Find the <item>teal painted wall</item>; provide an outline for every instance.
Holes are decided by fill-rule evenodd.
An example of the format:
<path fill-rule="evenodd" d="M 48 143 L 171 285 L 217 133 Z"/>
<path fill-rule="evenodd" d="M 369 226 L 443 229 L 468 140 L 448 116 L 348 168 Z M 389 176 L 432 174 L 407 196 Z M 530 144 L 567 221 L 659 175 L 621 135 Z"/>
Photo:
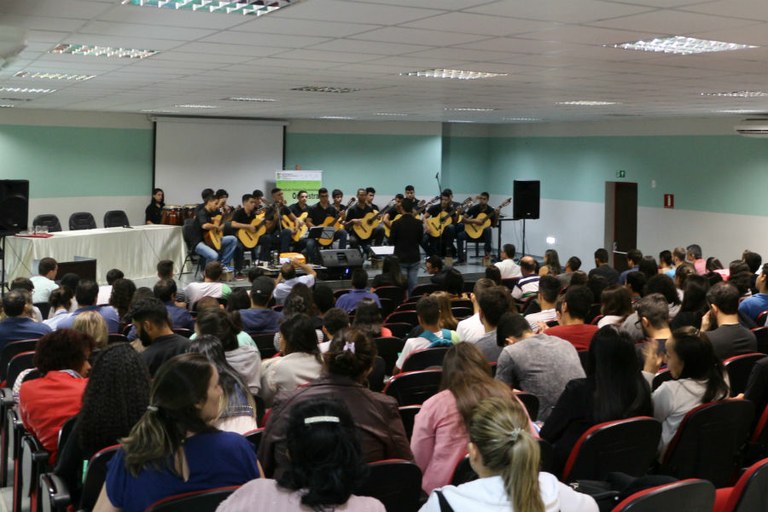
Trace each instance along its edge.
<path fill-rule="evenodd" d="M 638 202 L 641 207 L 662 207 L 664 193 L 675 193 L 675 208 L 680 209 L 752 215 L 768 215 L 768 209 L 765 205 L 765 193 L 768 188 L 768 141 L 734 136 L 617 136 L 613 137 L 556 137 L 494 138 L 490 140 L 490 189 L 499 194 L 511 193 L 513 179 L 541 179 L 541 198 L 595 202 L 604 202 L 604 181 L 617 181 L 616 170 L 626 170 L 626 181 L 638 182 Z M 656 180 L 656 188 L 651 188 L 651 180 Z"/>
<path fill-rule="evenodd" d="M 413 184 L 418 194 L 437 189 L 433 175 L 441 168 L 441 141 L 439 136 L 390 135 L 325 134 L 309 133 L 287 133 L 285 142 L 286 158 L 286 168 L 291 169 L 298 165 L 305 170 L 318 169 L 324 171 L 323 182 L 328 189 L 338 188 L 350 193 L 358 187 L 373 186 L 379 195 L 390 196 L 403 191 L 405 185 Z"/>
<path fill-rule="evenodd" d="M 443 145 L 442 150 L 443 187 L 450 187 L 456 194 L 463 193 L 479 193 L 483 190 L 491 177 L 490 160 L 490 139 L 486 137 L 474 137 L 444 136 L 442 140 Z M 458 201 L 462 200 L 457 195 L 454 199 Z"/>
<path fill-rule="evenodd" d="M 30 198 L 45 198 L 89 196 L 118 196 L 147 195 L 152 188 L 153 150 L 153 130 L 9 125 L 0 125 L 0 179 L 28 179 L 30 183 Z"/>

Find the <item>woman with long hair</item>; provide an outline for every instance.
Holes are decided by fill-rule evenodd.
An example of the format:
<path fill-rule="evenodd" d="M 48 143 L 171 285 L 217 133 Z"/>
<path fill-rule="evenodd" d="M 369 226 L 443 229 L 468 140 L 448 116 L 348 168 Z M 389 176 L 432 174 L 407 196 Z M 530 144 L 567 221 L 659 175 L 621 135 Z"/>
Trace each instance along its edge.
<path fill-rule="evenodd" d="M 451 307 L 451 296 L 448 292 L 442 291 L 438 291 L 431 294 L 433 296 L 437 298 L 440 312 L 439 317 L 439 324 L 441 328 L 452 330 L 456 330 L 458 323 L 458 321 L 453 314 Z"/>
<path fill-rule="evenodd" d="M 726 399 L 729 395 L 729 387 L 725 379 L 724 366 L 716 356 L 710 340 L 696 328 L 688 326 L 674 330 L 671 337 L 666 342 L 664 351 L 658 351 L 658 341 L 654 340 L 646 344 L 644 372 L 646 379 L 650 382 L 666 358 L 667 367 L 673 379 L 663 383 L 652 393 L 654 415 L 662 424 L 662 435 L 660 445 L 661 457 L 674 436 L 685 415 L 692 409 L 701 404 Z"/>
<path fill-rule="evenodd" d="M 539 276 L 549 275 L 556 276 L 563 272 L 558 253 L 555 249 L 547 249 L 544 254 L 544 260 L 542 265 L 539 270 Z"/>
<path fill-rule="evenodd" d="M 107 346 L 109 337 L 107 324 L 102 315 L 97 311 L 92 310 L 90 311 L 84 311 L 75 317 L 72 327 L 73 329 L 91 336 L 95 342 L 94 349 L 102 349 Z"/>
<path fill-rule="evenodd" d="M 364 462 L 370 462 L 391 458 L 413 459 L 395 399 L 382 393 L 370 391 L 366 384 L 377 354 L 375 342 L 358 329 L 351 328 L 340 331 L 332 341 L 327 352 L 323 354 L 323 372 L 321 377 L 295 390 L 293 394 L 286 397 L 273 409 L 266 426 L 258 452 L 265 474 L 274 477 L 279 481 L 282 474 L 290 465 L 290 458 L 286 453 L 288 437 L 287 425 L 292 409 L 301 403 L 315 401 L 319 398 L 333 397 L 345 403 L 350 410 L 360 438 Z"/>
<path fill-rule="evenodd" d="M 602 290 L 601 297 L 601 311 L 602 317 L 597 324 L 599 328 L 609 325 L 621 325 L 628 316 L 632 314 L 633 310 L 632 305 L 632 296 L 630 292 L 626 287 L 619 285 L 612 285 Z"/>
<path fill-rule="evenodd" d="M 399 258 L 393 255 L 385 257 L 383 263 L 381 273 L 373 278 L 372 287 L 374 289 L 381 286 L 397 286 L 402 288 L 405 290 L 407 287 L 407 282 L 406 278 L 402 273 L 400 265 Z"/>
<path fill-rule="evenodd" d="M 360 329 L 372 338 L 385 337 L 391 337 L 392 333 L 390 329 L 382 326 L 381 312 L 378 305 L 371 299 L 363 299 L 358 304 L 355 310 L 354 320 L 352 325 L 356 328 Z"/>
<path fill-rule="evenodd" d="M 127 436 L 132 428 L 146 410 L 149 400 L 150 377 L 146 366 L 141 357 L 128 343 L 118 343 L 110 346 L 100 352 L 96 358 L 83 397 L 83 403 L 72 430 L 61 450 L 54 472 L 66 482 L 73 504 L 78 504 L 82 486 L 82 476 L 84 465 L 95 453 L 104 448 L 115 444 L 121 438 Z"/>
<path fill-rule="evenodd" d="M 444 510 L 443 501 L 456 512 L 466 512 L 482 510 L 486 512 L 598 512 L 598 507 L 592 497 L 578 492 L 558 481 L 554 475 L 539 471 L 540 455 L 539 445 L 529 431 L 527 417 L 524 409 L 519 403 L 500 397 L 490 397 L 477 404 L 468 426 L 469 440 L 467 446 L 470 464 L 480 479 L 457 486 L 447 486 L 433 492 L 425 505 L 421 508 L 421 512 L 437 512 Z"/>
<path fill-rule="evenodd" d="M 191 342 L 188 352 L 203 354 L 216 368 L 219 374 L 220 383 L 223 390 L 222 411 L 218 419 L 214 422 L 214 426 L 221 430 L 243 434 L 258 427 L 256 419 L 256 404 L 242 377 L 229 363 L 226 358 L 224 349 L 220 340 L 213 335 L 202 335 Z"/>
<path fill-rule="evenodd" d="M 220 413 L 222 390 L 217 369 L 201 354 L 186 353 L 169 359 L 158 370 L 153 381 L 150 396 L 150 404 L 129 435 L 121 440 L 121 447 L 109 463 L 105 482 L 94 511 L 109 511 L 140 512 L 159 499 L 176 494 L 244 483 L 260 476 L 252 446 L 245 438 L 238 434 L 218 431 L 213 425 Z"/>
<path fill-rule="evenodd" d="M 112 289 L 109 301 L 109 306 L 113 308 L 116 312 L 121 324 L 125 323 L 124 319 L 130 308 L 130 306 L 137 288 L 133 281 L 129 279 L 122 278 L 116 280 L 112 285 Z"/>
<path fill-rule="evenodd" d="M 247 483 L 220 505 L 216 512 L 236 512 L 267 509 L 273 512 L 304 510 L 351 510 L 363 512 L 384 512 L 384 506 L 374 498 L 353 496 L 352 491 L 361 484 L 368 471 L 364 463 L 358 435 L 350 412 L 343 403 L 329 398 L 320 398 L 300 403 L 291 411 L 287 427 L 287 452 L 290 457 L 290 464 L 279 480 L 257 479 Z"/>
<path fill-rule="evenodd" d="M 73 298 L 72 292 L 68 288 L 60 287 L 60 288 L 53 290 L 49 296 L 50 311 L 47 319 L 43 321 L 43 322 L 54 330 L 56 330 L 59 323 L 68 317 L 70 312 Z"/>
<path fill-rule="evenodd" d="M 692 326 L 696 328 L 700 328 L 703 315 L 709 311 L 709 304 L 705 298 L 710 287 L 710 282 L 705 276 L 691 275 L 686 280 L 682 302 L 679 313 L 670 321 L 670 328 L 673 329 L 686 326 Z"/>
<path fill-rule="evenodd" d="M 477 347 L 470 343 L 459 343 L 448 350 L 444 359 L 441 386 L 441 391 L 425 401 L 415 419 L 411 445 L 415 461 L 422 471 L 422 487 L 426 493 L 449 483 L 456 465 L 466 454 L 467 426 L 476 406 L 482 399 L 492 396 L 501 397 L 509 401 L 517 401 L 510 387 L 493 378 L 487 361 Z"/>
<path fill-rule="evenodd" d="M 578 438 L 588 429 L 598 423 L 641 415 L 652 415 L 650 388 L 642 374 L 634 344 L 630 338 L 613 326 L 606 326 L 596 332 L 590 344 L 589 354 L 588 377 L 571 380 L 565 388 L 541 431 L 541 437 L 553 444 L 554 464 L 557 473 L 561 470 Z"/>

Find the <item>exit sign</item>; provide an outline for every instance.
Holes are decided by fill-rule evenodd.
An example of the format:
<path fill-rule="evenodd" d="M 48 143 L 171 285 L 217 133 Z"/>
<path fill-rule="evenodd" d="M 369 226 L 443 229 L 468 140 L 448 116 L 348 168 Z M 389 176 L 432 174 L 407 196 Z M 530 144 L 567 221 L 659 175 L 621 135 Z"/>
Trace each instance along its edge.
<path fill-rule="evenodd" d="M 617 170 L 616 173 L 616 177 L 619 178 L 625 178 L 626 176 L 626 171 L 624 170 Z"/>
<path fill-rule="evenodd" d="M 664 194 L 664 208 L 670 209 L 674 209 L 674 194 Z"/>

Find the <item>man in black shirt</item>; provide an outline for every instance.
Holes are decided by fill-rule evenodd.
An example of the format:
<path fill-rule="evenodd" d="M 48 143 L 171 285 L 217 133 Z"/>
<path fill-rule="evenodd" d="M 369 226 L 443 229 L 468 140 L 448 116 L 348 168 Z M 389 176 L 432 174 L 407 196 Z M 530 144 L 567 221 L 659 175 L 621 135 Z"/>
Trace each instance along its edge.
<path fill-rule="evenodd" d="M 271 193 L 273 204 L 268 209 L 264 218 L 270 222 L 268 235 L 270 239 L 270 246 L 274 249 L 278 248 L 281 253 L 289 252 L 292 240 L 291 237 L 293 233 L 291 229 L 283 228 L 281 221 L 284 216 L 288 218 L 295 223 L 297 218 L 285 204 L 284 194 L 281 188 L 272 188 Z"/>
<path fill-rule="evenodd" d="M 251 261 L 254 262 L 258 259 L 265 261 L 269 259 L 270 243 L 269 237 L 265 236 L 266 232 L 266 222 L 263 215 L 258 215 L 259 219 L 254 222 L 257 217 L 257 200 L 252 194 L 246 194 L 242 196 L 242 207 L 237 209 L 234 214 L 231 222 L 231 226 L 238 237 L 238 242 L 234 257 L 236 271 L 240 273 L 242 269 L 245 249 L 251 251 Z M 246 242 L 251 248 L 245 246 Z M 255 241 L 256 245 L 252 245 Z"/>
<path fill-rule="evenodd" d="M 587 276 L 591 277 L 594 275 L 602 276 L 609 285 L 617 284 L 619 279 L 619 272 L 608 264 L 609 254 L 607 250 L 603 248 L 598 248 L 594 253 L 594 259 L 596 267 L 591 270 Z"/>
<path fill-rule="evenodd" d="M 341 219 L 340 215 L 336 208 L 329 201 L 328 189 L 324 188 L 318 189 L 319 202 L 310 208 L 308 216 L 306 220 L 308 227 L 314 227 L 323 226 L 327 220 L 329 227 L 335 227 L 336 221 Z M 306 248 L 310 260 L 314 263 L 321 264 L 319 251 L 324 248 L 328 248 L 334 241 L 338 241 L 340 250 L 346 249 L 348 236 L 346 230 L 342 229 L 336 229 L 332 240 L 327 240 L 327 243 L 321 243 L 321 241 L 315 238 L 308 238 Z M 329 219 L 335 220 L 332 223 Z"/>
<path fill-rule="evenodd" d="M 403 212 L 403 216 L 396 222 L 392 224 L 392 228 L 390 234 L 390 241 L 394 247 L 394 254 L 400 261 L 401 268 L 405 271 L 408 277 L 408 290 L 409 295 L 417 284 L 418 272 L 421 257 L 419 245 L 422 239 L 423 233 L 423 224 L 413 216 L 413 208 L 414 204 L 413 200 L 406 198 L 401 201 L 401 208 Z"/>
<path fill-rule="evenodd" d="M 204 260 L 204 264 L 210 261 L 217 260 L 221 262 L 228 271 L 232 271 L 231 264 L 234 253 L 237 246 L 237 240 L 234 236 L 228 235 L 221 237 L 221 250 L 218 252 L 204 241 L 206 232 L 210 231 L 221 234 L 223 231 L 223 226 L 214 223 L 213 217 L 215 216 L 218 205 L 218 201 L 215 196 L 209 195 L 204 200 L 203 207 L 197 210 L 195 218 L 193 222 L 195 227 L 193 240 L 189 241 L 194 244 L 195 252 L 201 256 Z"/>
<path fill-rule="evenodd" d="M 428 227 L 423 238 L 422 244 L 428 256 L 437 255 L 444 257 L 455 257 L 455 251 L 454 241 L 455 237 L 455 229 L 453 223 L 455 219 L 456 209 L 453 204 L 450 191 L 446 189 L 441 194 L 439 203 L 428 208 L 425 215 L 425 221 Z M 435 232 L 430 226 L 429 218 L 440 222 L 443 227 L 443 231 L 437 237 Z"/>
<path fill-rule="evenodd" d="M 484 243 L 484 255 L 486 259 L 489 258 L 492 250 L 492 227 L 496 220 L 496 212 L 488 204 L 489 196 L 488 192 L 483 192 L 477 196 L 478 203 L 471 207 L 464 216 L 465 230 L 457 235 L 458 245 L 458 255 L 459 259 L 458 263 L 466 263 L 466 257 L 465 242 L 468 240 L 478 240 L 482 239 Z M 466 225 L 480 226 L 490 218 L 491 225 L 483 229 L 481 236 L 477 239 L 473 239 L 466 230 Z M 478 218 L 481 214 L 485 214 L 482 218 Z"/>
<path fill-rule="evenodd" d="M 152 194 L 152 200 L 145 210 L 145 224 L 162 224 L 162 212 L 164 205 L 164 191 L 159 188 L 154 188 Z"/>
<path fill-rule="evenodd" d="M 365 216 L 375 211 L 373 206 L 368 203 L 368 193 L 366 189 L 360 188 L 357 192 L 357 203 L 348 209 L 345 223 L 348 227 L 352 247 L 360 247 L 367 256 L 370 252 L 370 248 L 372 243 L 379 245 L 383 236 L 383 229 L 379 226 L 369 231 L 367 236 L 362 237 L 354 231 L 354 226 L 363 226 Z M 377 238 L 378 234 L 377 230 L 381 231 L 381 237 Z"/>
<path fill-rule="evenodd" d="M 149 370 L 150 375 L 153 376 L 159 367 L 167 360 L 177 355 L 187 352 L 190 342 L 187 338 L 173 332 L 169 323 L 168 311 L 162 301 L 153 297 L 137 301 L 130 310 L 129 315 L 136 330 L 137 336 L 147 348 L 141 355 Z"/>

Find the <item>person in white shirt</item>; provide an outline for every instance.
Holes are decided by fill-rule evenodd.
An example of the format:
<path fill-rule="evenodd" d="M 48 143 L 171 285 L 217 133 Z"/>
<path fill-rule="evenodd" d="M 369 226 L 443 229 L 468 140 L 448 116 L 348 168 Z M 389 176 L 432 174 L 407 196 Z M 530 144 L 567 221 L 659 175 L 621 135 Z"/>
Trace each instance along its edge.
<path fill-rule="evenodd" d="M 474 314 L 458 323 L 456 330 L 460 341 L 467 342 L 477 342 L 485 333 L 485 328 L 480 318 L 479 307 L 477 297 L 483 290 L 491 288 L 496 285 L 491 279 L 485 278 L 479 278 L 474 285 L 473 291 L 470 295 L 474 310 Z"/>
<path fill-rule="evenodd" d="M 215 260 L 207 263 L 204 270 L 204 280 L 202 283 L 198 282 L 189 283 L 184 290 L 184 296 L 191 310 L 202 297 L 212 297 L 218 299 L 227 299 L 231 293 L 231 289 L 227 284 L 220 282 L 221 276 L 223 272 L 223 267 L 221 263 Z"/>
<path fill-rule="evenodd" d="M 570 487 L 558 481 L 554 475 L 539 471 L 540 452 L 537 440 L 529 433 L 528 418 L 519 402 L 497 397 L 485 399 L 477 406 L 468 426 L 469 438 L 468 448 L 470 465 L 480 478 L 458 486 L 446 486 L 434 491 L 420 511 L 425 512 L 438 512 L 448 508 L 441 505 L 442 500 L 455 512 L 464 512 L 482 510 L 486 512 L 598 512 L 598 506 L 591 496 L 577 492 Z"/>
<path fill-rule="evenodd" d="M 422 349 L 445 346 L 449 346 L 460 341 L 456 332 L 446 329 L 439 328 L 439 315 L 440 311 L 437 297 L 431 296 L 425 296 L 418 301 L 416 307 L 416 311 L 420 326 L 424 331 L 417 337 L 407 339 L 400 355 L 397 360 L 393 371 L 393 375 L 399 373 L 402 369 L 405 362 L 411 353 Z"/>
<path fill-rule="evenodd" d="M 111 269 L 107 272 L 106 277 L 107 285 L 101 286 L 100 285 L 96 303 L 98 305 L 108 305 L 109 303 L 112 292 L 112 284 L 119 279 L 124 279 L 124 273 L 118 269 Z"/>
<path fill-rule="evenodd" d="M 538 301 L 542 311 L 526 315 L 525 318 L 530 324 L 532 332 L 536 333 L 540 331 L 540 323 L 546 324 L 557 320 L 556 307 L 556 303 L 560 292 L 561 286 L 560 282 L 556 277 L 549 275 L 541 277 L 539 281 Z"/>
<path fill-rule="evenodd" d="M 300 283 L 304 284 L 310 288 L 314 286 L 317 273 L 310 265 L 301 262 L 295 257 L 291 262 L 283 264 L 276 280 L 276 286 L 273 295 L 277 304 L 283 304 L 294 285 Z M 297 269 L 303 270 L 306 275 L 297 276 Z"/>
<path fill-rule="evenodd" d="M 519 265 L 516 264 L 513 259 L 517 250 L 513 244 L 504 244 L 501 255 L 502 257 L 502 261 L 496 262 L 494 265 L 500 269 L 502 279 L 521 277 L 522 273 Z"/>
<path fill-rule="evenodd" d="M 59 287 L 54 280 L 58 269 L 58 265 L 56 260 L 50 257 L 46 257 L 41 259 L 38 265 L 38 275 L 30 278 L 34 288 L 32 294 L 32 303 L 41 303 L 48 302 L 49 297 L 51 292 Z"/>

